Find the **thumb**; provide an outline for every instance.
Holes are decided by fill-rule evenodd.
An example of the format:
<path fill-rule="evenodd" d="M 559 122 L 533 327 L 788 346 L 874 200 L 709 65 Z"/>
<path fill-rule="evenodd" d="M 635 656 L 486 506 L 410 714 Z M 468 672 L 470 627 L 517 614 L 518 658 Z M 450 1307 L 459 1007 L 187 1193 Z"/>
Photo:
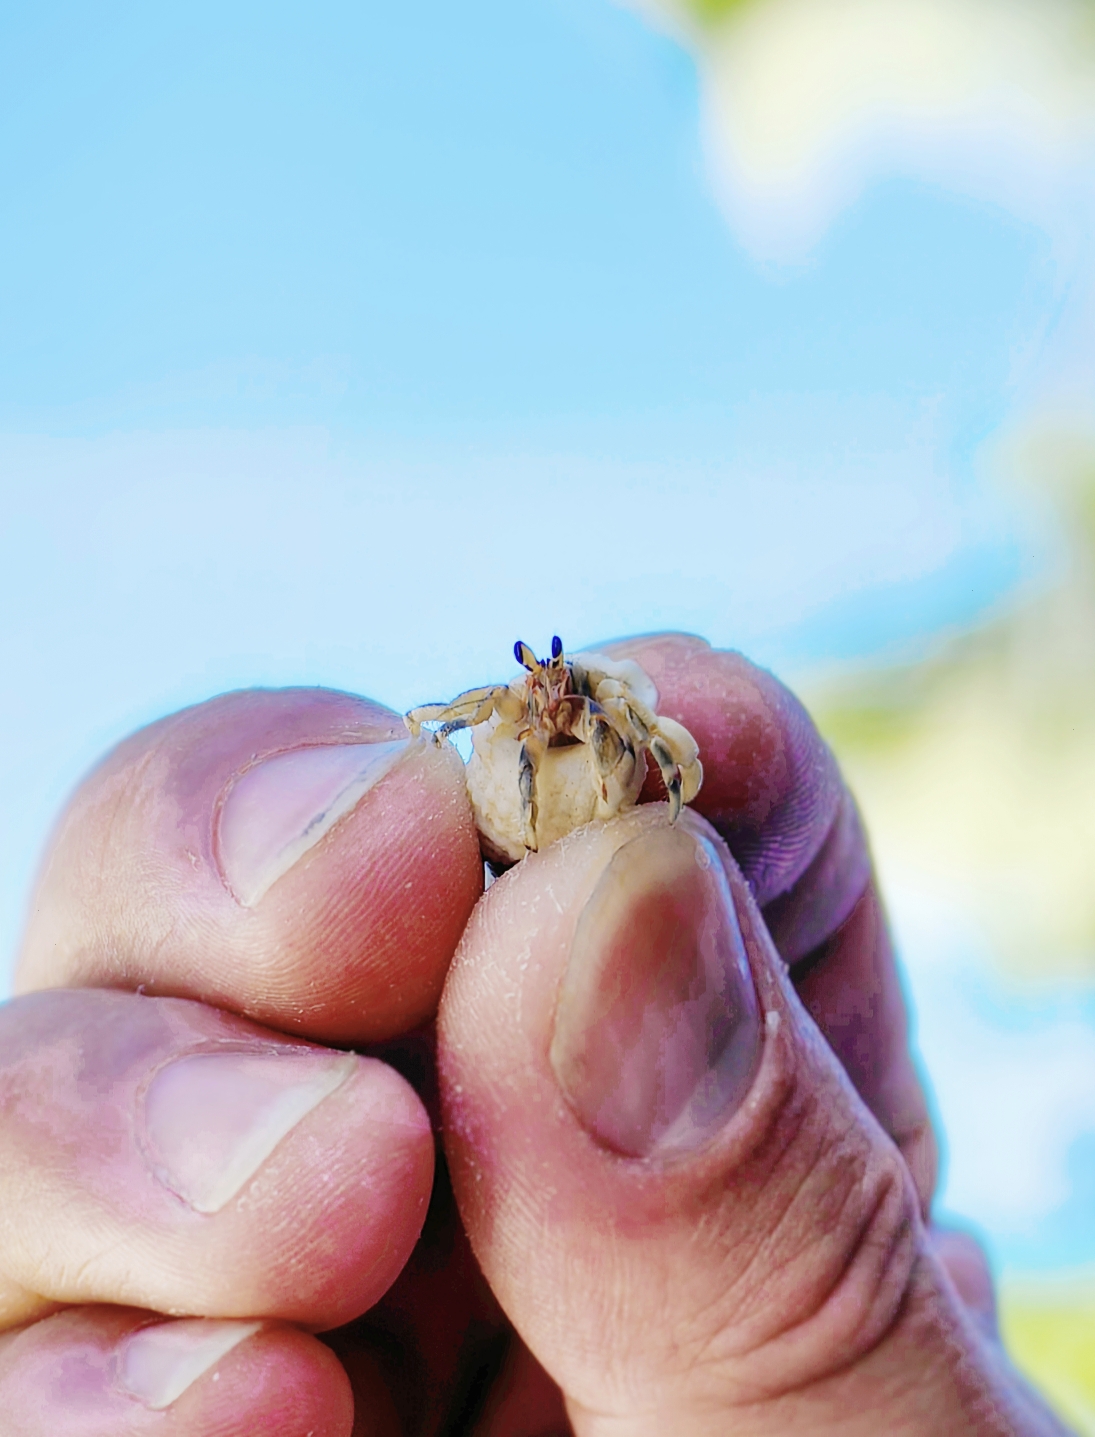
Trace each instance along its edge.
<path fill-rule="evenodd" d="M 1013 1400 L 926 1242 L 913 1182 L 897 1149 L 871 1116 L 796 997 L 744 881 L 725 846 L 703 819 L 687 812 L 670 828 L 663 805 L 649 805 L 604 827 L 579 831 L 510 871 L 489 890 L 466 931 L 444 993 L 438 1034 L 447 1150 L 463 1219 L 486 1276 L 526 1344 L 561 1387 L 578 1434 L 853 1432 L 1036 1431 L 1037 1427 L 998 1425 Z"/>

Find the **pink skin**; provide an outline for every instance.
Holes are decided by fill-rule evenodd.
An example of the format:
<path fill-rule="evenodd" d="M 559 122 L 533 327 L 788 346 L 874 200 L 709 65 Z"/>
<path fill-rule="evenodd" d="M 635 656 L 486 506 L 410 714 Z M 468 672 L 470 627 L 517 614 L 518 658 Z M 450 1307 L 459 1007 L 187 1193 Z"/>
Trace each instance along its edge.
<path fill-rule="evenodd" d="M 925 1229 L 935 1157 L 922 1093 L 905 1044 L 905 1012 L 861 831 L 829 755 L 797 702 L 767 674 L 686 636 L 657 636 L 616 647 L 639 658 L 661 689 L 660 711 L 682 720 L 699 740 L 706 779 L 697 805 L 674 832 L 709 845 L 680 914 L 707 912 L 706 961 L 746 963 L 733 1002 L 744 1056 L 681 1149 L 631 1158 L 597 1135 L 606 1109 L 587 1083 L 607 1070 L 604 1043 L 619 1041 L 640 1117 L 646 1070 L 624 1052 L 644 1007 L 611 1008 L 612 981 L 593 994 L 608 1016 L 587 1063 L 567 975 L 571 941 L 611 857 L 628 839 L 665 832 L 663 809 L 644 809 L 546 850 L 482 894 L 482 870 L 459 766 L 427 743 L 410 749 L 288 865 L 250 890 L 233 879 L 240 852 L 282 852 L 265 831 L 227 855 L 219 846 L 224 808 L 262 777 L 261 760 L 300 751 L 307 787 L 310 749 L 381 744 L 404 737 L 399 717 L 353 696 L 305 690 L 232 694 L 155 724 L 110 754 L 70 801 L 43 868 L 17 981 L 23 996 L 0 1013 L 0 1325 L 0 1411 L 15 1415 L 14 1437 L 228 1436 L 253 1431 L 333 1437 L 443 1432 L 466 1412 L 478 1370 L 499 1374 L 481 1408 L 476 1437 L 616 1434 L 746 1432 L 1050 1433 L 1059 1429 L 1017 1384 L 988 1336 L 987 1277 L 975 1251 Z M 323 1051 L 305 1044 L 373 1045 L 342 1076 L 209 1211 L 202 1142 L 217 1150 L 226 1113 L 199 1083 L 191 1106 L 176 1079 L 198 1053 L 278 1054 L 277 1074 L 327 1072 Z M 160 1411 L 119 1395 L 116 1378 L 130 1332 L 165 1312 L 265 1321 Z M 664 1029 L 667 1091 L 686 1093 L 713 990 L 709 978 Z M 666 928 L 608 905 L 589 940 L 591 961 Z M 673 1000 L 675 978 L 653 953 L 634 978 Z M 445 1110 L 444 1156 L 420 1240 L 434 1157 L 429 1124 Z M 706 907 L 728 884 L 736 916 L 724 932 Z M 163 1158 L 178 1131 L 184 1180 Z M 443 988 L 436 1068 L 431 1017 Z M 303 1330 L 339 1326 L 321 1342 Z M 555 1030 L 571 1014 L 569 1047 Z"/>
<path fill-rule="evenodd" d="M 147 1323 L 149 1315 L 122 1308 L 73 1309 L 0 1341 L 0 1390 L 5 1394 L 4 1437 L 43 1437 L 46 1433 L 75 1437 L 159 1437 L 163 1434 L 192 1433 L 207 1437 L 251 1437 L 259 1431 L 277 1437 L 350 1437 L 353 1420 L 353 1399 L 347 1378 L 330 1351 L 314 1337 L 273 1324 L 232 1350 L 215 1368 L 217 1379 L 197 1382 L 167 1412 L 150 1410 L 118 1387 L 118 1356 L 129 1334 Z"/>
<path fill-rule="evenodd" d="M 217 812 L 234 780 L 268 756 L 316 746 L 408 738 L 400 717 L 368 701 L 322 689 L 232 693 L 164 719 L 132 736 L 106 757 L 78 790 L 58 826 L 31 911 L 19 977 L 21 989 L 55 986 L 119 986 L 204 1000 L 321 1041 L 376 1041 L 412 1027 L 434 1011 L 449 957 L 483 885 L 474 825 L 451 756 L 423 744 L 341 824 L 340 842 L 312 850 L 253 909 L 242 908 L 220 876 L 216 852 Z"/>
<path fill-rule="evenodd" d="M 937 1155 L 925 1098 L 907 1046 L 907 1017 L 888 930 L 871 874 L 865 839 L 831 756 L 798 701 L 774 679 L 737 654 L 712 651 L 703 639 L 668 634 L 604 646 L 614 655 L 637 657 L 659 686 L 659 709 L 687 726 L 698 741 L 706 777 L 693 808 L 709 820 L 733 852 L 782 955 L 803 975 L 796 980 L 800 996 L 870 1109 L 903 1151 L 926 1213 L 935 1183 Z M 646 797 L 658 795 L 657 773 L 648 776 Z M 825 961 L 809 967 L 823 949 Z"/>
<path fill-rule="evenodd" d="M 56 1304 L 125 1301 L 131 1305 L 223 1317 L 262 1315 L 324 1329 L 349 1320 L 376 1301 L 397 1277 L 421 1230 L 433 1175 L 433 1148 L 427 1115 L 412 1089 L 385 1064 L 359 1057 L 355 1071 L 280 1142 L 246 1204 L 231 1200 L 217 1213 L 196 1212 L 158 1176 L 142 1118 L 142 1100 L 151 1080 L 173 1059 L 200 1052 L 257 1053 L 269 1052 L 271 1035 L 248 1021 L 196 1003 L 99 991 L 62 990 L 31 995 L 0 1010 L 0 1102 L 6 1114 L 0 1133 L 0 1209 L 32 1204 L 36 1218 L 6 1269 L 10 1281 Z M 306 1045 L 279 1038 L 276 1051 L 307 1053 Z M 199 1110 L 185 1115 L 199 1125 L 221 1115 Z M 321 1207 L 311 1200 L 318 1181 L 325 1196 Z"/>
<path fill-rule="evenodd" d="M 493 887 L 469 925 L 445 990 L 440 1023 L 447 1145 L 460 1210 L 488 1280 L 524 1338 L 567 1393 L 570 1418 L 579 1433 L 714 1432 L 734 1423 L 751 1432 L 879 1430 L 854 1425 L 847 1413 L 869 1409 L 872 1388 L 898 1387 L 902 1372 L 926 1367 L 936 1373 L 934 1413 L 919 1393 L 897 1393 L 888 1430 L 906 1430 L 922 1404 L 937 1431 L 976 1432 L 973 1411 L 990 1399 L 1009 1422 L 1021 1416 L 1021 1397 L 992 1389 L 984 1373 L 969 1374 L 956 1358 L 974 1337 L 921 1228 L 913 1181 L 897 1150 L 867 1114 L 788 983 L 745 884 L 727 853 L 723 853 L 762 1010 L 768 1016 L 762 1061 L 742 1103 L 697 1151 L 657 1163 L 628 1160 L 593 1140 L 571 1106 L 559 1102 L 551 1057 L 553 1018 L 578 916 L 612 848 L 665 822 L 658 811 L 640 810 L 606 831 L 581 833 L 521 865 Z M 488 1052 L 473 1040 L 483 1027 L 496 1036 Z M 703 820 L 684 816 L 680 822 L 702 836 Z M 533 917 L 532 938 L 517 944 Z"/>
<path fill-rule="evenodd" d="M 684 724 L 696 738 L 704 766 L 704 783 L 693 805 L 725 838 L 762 908 L 794 885 L 814 858 L 836 815 L 843 791 L 836 765 L 799 701 L 771 676 L 736 653 L 712 650 L 705 640 L 689 636 L 669 635 L 625 640 L 602 647 L 613 656 L 637 658 L 659 689 L 658 711 Z M 657 795 L 661 786 L 656 771 L 648 775 L 646 797 Z"/>

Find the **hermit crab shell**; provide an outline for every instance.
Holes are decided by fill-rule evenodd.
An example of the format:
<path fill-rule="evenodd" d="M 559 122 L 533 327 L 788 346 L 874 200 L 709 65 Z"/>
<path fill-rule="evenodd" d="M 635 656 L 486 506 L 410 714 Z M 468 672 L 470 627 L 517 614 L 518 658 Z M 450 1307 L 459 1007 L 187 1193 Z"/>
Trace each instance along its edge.
<path fill-rule="evenodd" d="M 538 835 L 541 848 L 590 821 L 608 819 L 636 804 L 647 772 L 646 756 L 641 750 L 626 754 L 602 787 L 595 777 L 593 754 L 588 744 L 577 742 L 547 749 L 537 768 Z M 526 854 L 519 776 L 521 744 L 512 725 L 495 715 L 472 730 L 472 753 L 466 768 L 466 781 L 486 857 L 496 864 L 510 865 Z M 602 678 L 617 679 L 648 707 L 655 708 L 658 691 L 646 673 L 633 661 L 612 659 L 592 652 L 572 655 L 572 662 L 589 673 L 595 684 Z M 510 686 L 516 694 L 523 693 L 527 676 L 522 674 Z"/>

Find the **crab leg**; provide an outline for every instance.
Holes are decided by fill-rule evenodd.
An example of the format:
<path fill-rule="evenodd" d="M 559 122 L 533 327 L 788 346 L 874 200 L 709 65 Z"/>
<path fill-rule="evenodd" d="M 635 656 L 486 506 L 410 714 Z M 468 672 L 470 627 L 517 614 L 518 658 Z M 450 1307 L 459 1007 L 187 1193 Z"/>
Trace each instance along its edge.
<path fill-rule="evenodd" d="M 606 801 L 608 796 L 606 780 L 615 770 L 627 752 L 633 752 L 633 748 L 621 734 L 601 706 L 585 695 L 573 695 L 569 701 L 580 709 L 580 716 L 571 725 L 570 732 L 580 741 L 590 744 L 594 760 L 594 783 Z"/>
<path fill-rule="evenodd" d="M 686 731 L 671 720 L 663 721 L 635 700 L 619 699 L 607 701 L 609 705 L 622 707 L 631 733 L 637 743 L 647 749 L 659 768 L 668 796 L 670 821 L 674 823 L 679 816 L 685 797 L 683 790 L 686 785 L 681 763 L 684 758 L 690 759 L 701 773 L 694 752 L 687 755 L 678 752 L 680 744 L 674 742 L 678 732 L 690 738 Z M 688 797 L 692 797 L 699 786 L 697 782 Z"/>
<path fill-rule="evenodd" d="M 447 704 L 433 704 L 421 706 L 411 710 L 405 717 L 405 721 L 413 736 L 417 737 L 424 723 L 441 722 L 443 727 L 438 731 L 443 738 L 455 731 L 484 722 L 493 713 L 498 700 L 499 685 L 466 691 Z M 501 686 L 502 690 L 506 692 L 506 686 Z"/>
<path fill-rule="evenodd" d="M 691 802 L 701 786 L 703 773 L 697 745 L 692 735 L 679 722 L 664 716 L 654 717 L 649 750 L 658 763 L 670 794 L 671 818 L 678 817 L 681 804 Z M 672 765 L 678 780 L 678 790 L 675 800 L 662 757 Z"/>
<path fill-rule="evenodd" d="M 667 791 L 669 802 L 669 813 L 670 823 L 675 822 L 680 813 L 682 805 L 682 778 L 680 768 L 669 746 L 660 735 L 651 735 L 648 743 L 649 751 L 657 764 Z"/>
<path fill-rule="evenodd" d="M 536 772 L 539 756 L 536 745 L 527 740 L 521 744 L 518 768 L 518 779 L 524 834 L 525 847 L 532 852 L 538 849 L 537 831 L 537 821 L 538 815 L 535 788 Z"/>

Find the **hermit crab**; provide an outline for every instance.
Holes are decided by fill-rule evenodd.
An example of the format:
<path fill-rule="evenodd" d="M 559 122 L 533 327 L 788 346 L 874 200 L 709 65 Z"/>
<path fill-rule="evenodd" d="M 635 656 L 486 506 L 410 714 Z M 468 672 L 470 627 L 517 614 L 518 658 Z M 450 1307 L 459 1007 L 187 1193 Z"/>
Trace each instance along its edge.
<path fill-rule="evenodd" d="M 439 743 L 460 729 L 472 728 L 472 754 L 466 769 L 466 780 L 485 856 L 497 866 L 512 863 L 593 819 L 606 819 L 636 804 L 645 779 L 648 753 L 658 766 L 668 795 L 670 822 L 698 792 L 703 776 L 695 740 L 680 723 L 654 712 L 658 692 L 639 664 L 590 652 L 565 656 L 560 638 L 553 638 L 550 659 L 540 661 L 526 643 L 518 641 L 513 652 L 525 671 L 510 683 L 468 690 L 448 703 L 430 704 L 409 710 L 404 722 L 415 737 L 426 723 L 434 726 Z"/>

